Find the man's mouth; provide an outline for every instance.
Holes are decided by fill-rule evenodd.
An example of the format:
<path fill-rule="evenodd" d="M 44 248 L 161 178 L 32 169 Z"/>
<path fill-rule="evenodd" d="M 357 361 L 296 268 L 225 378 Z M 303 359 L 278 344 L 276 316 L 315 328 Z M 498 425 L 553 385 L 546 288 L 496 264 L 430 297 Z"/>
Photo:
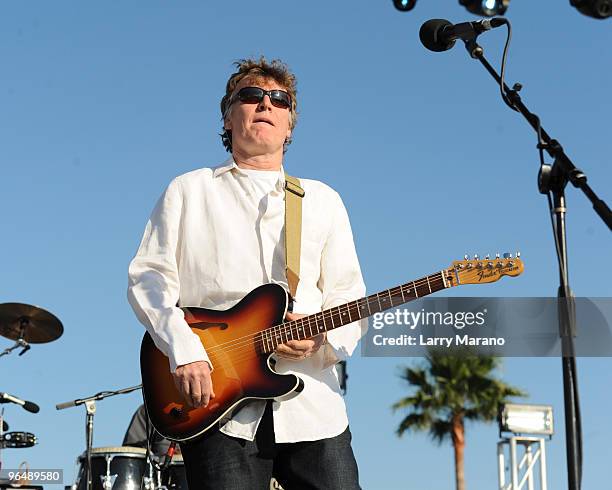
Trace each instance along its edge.
<path fill-rule="evenodd" d="M 254 120 L 254 123 L 265 123 L 274 126 L 274 125 L 270 120 L 262 118 L 259 118 Z"/>

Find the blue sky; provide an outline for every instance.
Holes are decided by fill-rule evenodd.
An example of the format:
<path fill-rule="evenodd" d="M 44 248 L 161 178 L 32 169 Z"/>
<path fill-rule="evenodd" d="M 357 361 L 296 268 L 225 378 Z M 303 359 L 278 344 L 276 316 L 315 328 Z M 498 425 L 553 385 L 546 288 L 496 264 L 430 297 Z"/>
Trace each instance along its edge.
<path fill-rule="evenodd" d="M 521 252 L 527 268 L 522 276 L 482 287 L 468 286 L 444 293 L 462 296 L 555 296 L 558 281 L 546 201 L 536 190 L 538 163 L 535 135 L 522 118 L 505 107 L 491 78 L 459 45 L 444 54 L 426 51 L 418 40 L 418 28 L 428 18 L 445 18 L 457 23 L 474 17 L 452 0 L 421 0 L 410 14 L 396 11 L 390 2 L 209 2 L 115 1 L 88 3 L 59 0 L 52 2 L 3 2 L 0 11 L 0 197 L 1 263 L 0 302 L 22 302 L 46 307 L 64 321 L 65 333 L 57 342 L 35 346 L 25 355 L 0 358 L 0 389 L 41 404 L 41 412 L 34 416 L 13 405 L 4 407 L 12 430 L 35 432 L 41 442 L 35 448 L 2 451 L 5 469 L 27 460 L 32 468 L 63 468 L 67 484 L 74 477 L 74 461 L 84 448 L 84 407 L 56 412 L 55 403 L 139 383 L 138 350 L 143 331 L 126 303 L 126 270 L 156 199 L 173 176 L 222 161 L 226 156 L 220 141 L 219 102 L 235 59 L 263 54 L 284 59 L 298 75 L 299 121 L 284 164 L 293 175 L 323 180 L 341 193 L 349 212 L 368 291 L 373 292 L 443 269 L 465 253 Z M 507 14 L 514 27 L 507 74 L 508 82 L 521 81 L 526 105 L 541 116 L 544 128 L 562 143 L 575 164 L 585 171 L 593 188 L 610 204 L 612 138 L 610 132 L 612 69 L 609 54 L 612 23 L 586 18 L 564 2 L 512 1 Z M 454 486 L 452 451 L 449 445 L 437 447 L 423 434 L 394 435 L 402 415 L 392 413 L 390 406 L 408 393 L 398 376 L 400 367 L 419 361 L 407 358 L 364 358 L 357 353 L 350 363 L 347 402 L 363 488 L 443 490 Z M 570 279 L 576 296 L 610 296 L 610 234 L 581 193 L 572 187 L 567 189 Z M 611 359 L 583 358 L 577 362 L 584 426 L 584 488 L 602 488 L 608 480 L 606 457 L 612 432 L 609 422 Z M 559 359 L 505 358 L 500 375 L 530 393 L 529 402 L 554 405 L 557 431 L 548 445 L 549 488 L 566 488 L 561 364 Z M 496 485 L 496 426 L 473 425 L 467 431 L 466 476 L 469 489 L 490 489 Z M 118 446 L 140 395 L 130 394 L 98 403 L 94 446 Z M 489 60 L 498 68 L 506 30 L 498 29 L 480 37 Z M 2 338 L 0 349 L 12 345 Z M 585 325 L 579 335 L 590 335 Z"/>

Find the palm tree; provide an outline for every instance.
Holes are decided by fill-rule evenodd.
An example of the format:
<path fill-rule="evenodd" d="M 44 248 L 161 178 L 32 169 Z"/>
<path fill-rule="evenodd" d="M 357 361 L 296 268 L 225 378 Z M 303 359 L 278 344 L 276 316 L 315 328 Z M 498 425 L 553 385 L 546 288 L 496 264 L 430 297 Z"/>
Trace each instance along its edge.
<path fill-rule="evenodd" d="M 401 375 L 415 390 L 413 394 L 400 400 L 393 405 L 394 410 L 405 409 L 409 412 L 401 422 L 396 432 L 401 437 L 405 431 L 428 431 L 431 437 L 440 444 L 450 436 L 453 445 L 455 462 L 456 490 L 465 490 L 464 465 L 465 433 L 465 420 L 490 422 L 496 419 L 500 405 L 507 402 L 507 397 L 526 396 L 524 392 L 494 377 L 492 373 L 500 364 L 500 358 L 488 356 L 463 355 L 459 353 L 450 355 L 433 349 L 426 356 L 426 361 L 421 367 L 415 368 L 406 367 Z"/>

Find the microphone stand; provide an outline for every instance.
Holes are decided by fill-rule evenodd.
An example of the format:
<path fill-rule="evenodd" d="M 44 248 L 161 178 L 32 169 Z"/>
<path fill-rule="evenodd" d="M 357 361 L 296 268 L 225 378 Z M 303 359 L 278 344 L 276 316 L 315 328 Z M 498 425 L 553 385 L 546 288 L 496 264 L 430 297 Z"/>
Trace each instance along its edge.
<path fill-rule="evenodd" d="M 95 401 L 104 399 L 108 397 L 131 392 L 142 388 L 142 385 L 135 386 L 114 391 L 106 391 L 100 392 L 92 396 L 81 399 L 74 400 L 56 405 L 56 409 L 59 410 L 84 404 L 86 409 L 86 490 L 92 490 L 92 477 L 91 454 L 93 442 L 93 437 L 94 417 L 96 410 L 96 406 Z"/>
<path fill-rule="evenodd" d="M 566 206 L 564 190 L 568 182 L 581 189 L 593 204 L 593 208 L 608 227 L 612 230 L 612 213 L 604 201 L 598 198 L 594 191 L 588 186 L 586 175 L 573 164 L 557 140 L 551 138 L 541 126 L 539 117 L 529 111 L 522 101 L 519 94 L 522 86 L 518 83 L 510 90 L 504 82 L 505 92 L 514 109 L 521 113 L 538 134 L 538 146 L 541 158 L 541 166 L 538 178 L 538 185 L 541 193 L 548 195 L 553 194 L 552 211 L 554 215 L 554 236 L 558 256 L 560 285 L 558 291 L 559 303 L 558 307 L 559 331 L 562 343 L 562 364 L 564 396 L 566 439 L 566 452 L 568 471 L 568 490 L 579 490 L 581 483 L 582 453 L 581 435 L 581 424 L 576 371 L 576 359 L 573 339 L 576 335 L 575 314 L 572 292 L 570 288 L 568 275 L 565 220 Z M 471 57 L 478 60 L 501 86 L 501 78 L 484 56 L 484 51 L 475 38 L 464 41 L 466 48 Z M 555 160 L 552 166 L 543 164 L 543 149 Z"/>

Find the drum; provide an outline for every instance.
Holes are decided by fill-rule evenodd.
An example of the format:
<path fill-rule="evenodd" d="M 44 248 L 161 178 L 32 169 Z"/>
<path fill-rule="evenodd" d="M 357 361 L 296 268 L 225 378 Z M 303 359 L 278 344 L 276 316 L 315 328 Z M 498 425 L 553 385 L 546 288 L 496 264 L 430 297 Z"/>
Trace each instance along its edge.
<path fill-rule="evenodd" d="M 146 450 L 142 448 L 124 446 L 126 447 L 107 447 L 93 448 L 91 454 L 91 464 L 92 490 L 137 490 L 141 488 L 148 490 L 153 490 L 155 486 L 151 469 L 146 459 Z M 87 490 L 86 471 L 86 453 L 83 453 L 78 459 L 79 468 L 77 480 L 75 486 L 77 490 Z"/>
<path fill-rule="evenodd" d="M 37 439 L 35 435 L 31 433 L 27 432 L 5 432 L 0 439 L 0 448 L 28 448 L 33 446 L 37 443 Z"/>
<path fill-rule="evenodd" d="M 166 487 L 169 490 L 188 490 L 187 479 L 183 458 L 181 454 L 174 454 L 173 458 L 170 464 L 162 474 L 162 485 Z"/>

